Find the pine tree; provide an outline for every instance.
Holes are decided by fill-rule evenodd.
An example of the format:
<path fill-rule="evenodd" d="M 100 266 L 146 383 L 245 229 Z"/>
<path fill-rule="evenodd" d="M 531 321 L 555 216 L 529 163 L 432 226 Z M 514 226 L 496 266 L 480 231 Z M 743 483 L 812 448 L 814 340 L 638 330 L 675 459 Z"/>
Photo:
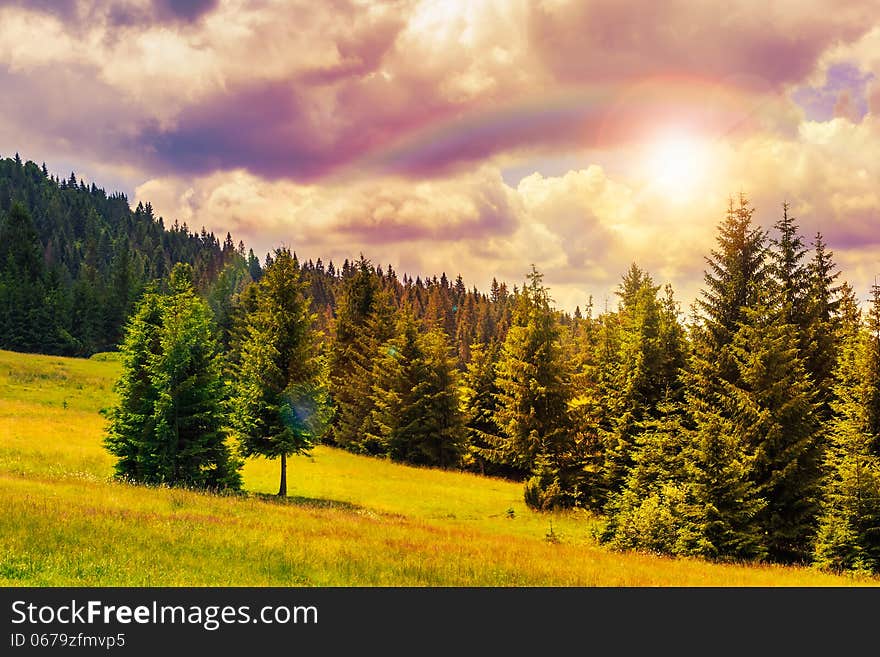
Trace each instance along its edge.
<path fill-rule="evenodd" d="M 817 233 L 813 243 L 814 256 L 809 266 L 809 284 L 806 309 L 808 322 L 801 341 L 807 345 L 804 351 L 806 368 L 816 388 L 816 399 L 820 405 L 819 416 L 823 422 L 828 422 L 831 417 L 832 391 L 839 343 L 837 335 L 841 319 L 840 315 L 842 286 L 834 285 L 840 274 L 832 259 L 833 254 L 827 250 L 821 233 Z"/>
<path fill-rule="evenodd" d="M 258 282 L 262 276 L 263 270 L 259 260 L 254 254 L 253 249 L 249 249 L 247 259 L 248 272 L 251 278 L 254 282 Z"/>
<path fill-rule="evenodd" d="M 731 200 L 725 220 L 719 226 L 716 248 L 706 260 L 705 286 L 695 306 L 695 316 L 690 326 L 691 352 L 685 377 L 685 416 L 681 419 L 690 436 L 686 470 L 688 494 L 692 502 L 689 533 L 700 538 L 689 550 L 714 558 L 761 556 L 766 553 L 758 517 L 766 500 L 762 497 L 770 485 L 769 463 L 783 458 L 772 444 L 775 439 L 773 410 L 776 376 L 787 375 L 777 367 L 771 375 L 763 376 L 762 363 L 750 355 L 749 349 L 771 349 L 774 366 L 794 356 L 785 336 L 776 335 L 765 325 L 768 313 L 763 298 L 771 275 L 766 262 L 766 233 L 752 225 L 753 210 L 742 195 L 736 208 Z M 762 420 L 761 428 L 752 428 L 748 421 Z M 799 386 L 802 382 L 801 369 L 794 376 Z M 799 426 L 792 441 L 802 438 Z M 774 341 L 772 345 L 761 344 L 764 338 Z M 798 463 L 799 453 L 792 462 Z"/>
<path fill-rule="evenodd" d="M 232 405 L 234 425 L 244 454 L 280 458 L 280 482 L 278 496 L 287 496 L 287 456 L 307 453 L 322 436 L 329 418 L 326 392 L 321 383 L 321 369 L 318 339 L 313 327 L 316 316 L 310 312 L 310 301 L 305 295 L 306 283 L 294 258 L 287 249 L 278 249 L 257 286 L 255 311 L 246 317 L 246 331 Z"/>
<path fill-rule="evenodd" d="M 389 295 L 380 289 L 378 280 L 369 262 L 362 257 L 354 269 L 350 266 L 338 304 L 333 343 L 330 350 L 330 389 L 336 413 L 329 437 L 335 444 L 357 452 L 380 454 L 383 448 L 369 439 L 372 410 L 373 363 L 379 354 L 379 347 L 393 336 L 394 328 L 393 309 Z"/>
<path fill-rule="evenodd" d="M 208 290 L 207 299 L 213 313 L 218 329 L 218 339 L 225 352 L 229 352 L 235 337 L 235 325 L 241 311 L 240 306 L 240 298 L 244 289 L 253 282 L 244 259 L 233 253 Z"/>
<path fill-rule="evenodd" d="M 11 271 L 16 272 L 24 281 L 38 281 L 43 274 L 43 262 L 39 237 L 35 228 L 30 213 L 20 202 L 13 202 L 5 221 L 0 226 L 0 265 Z"/>
<path fill-rule="evenodd" d="M 466 463 L 469 467 L 485 475 L 517 476 L 518 472 L 507 464 L 497 448 L 501 440 L 502 433 L 495 421 L 495 415 L 498 409 L 497 395 L 499 391 L 496 384 L 496 371 L 500 348 L 494 343 L 487 344 L 473 343 L 470 348 L 471 359 L 467 366 L 462 389 L 462 405 L 465 419 L 468 442 Z"/>
<path fill-rule="evenodd" d="M 153 436 L 155 424 L 154 409 L 158 396 L 158 391 L 153 382 L 150 369 L 152 358 L 160 352 L 160 336 L 164 312 L 163 298 L 154 291 L 150 291 L 142 298 L 125 328 L 125 333 L 120 348 L 122 359 L 123 373 L 114 386 L 119 400 L 108 416 L 110 420 L 105 444 L 110 452 L 118 458 L 115 467 L 116 476 L 133 481 L 153 481 L 159 478 L 154 475 L 158 468 L 148 447 L 154 440 Z"/>
<path fill-rule="evenodd" d="M 385 354 L 377 361 L 373 397 L 372 423 L 367 435 L 377 444 L 382 445 L 392 460 L 419 465 L 439 466 L 446 468 L 459 465 L 465 444 L 465 434 L 457 387 L 457 373 L 444 333 L 437 327 L 422 336 L 418 324 L 410 313 L 405 313 L 398 322 L 397 335 L 385 345 Z"/>
<path fill-rule="evenodd" d="M 579 468 L 571 426 L 568 415 L 571 396 L 570 377 L 559 344 L 559 331 L 551 308 L 548 290 L 542 283 L 542 276 L 534 267 L 528 277 L 528 284 L 517 297 L 512 326 L 507 333 L 497 369 L 498 403 L 495 421 L 504 433 L 503 453 L 513 466 L 531 473 L 533 478 L 526 484 L 525 498 L 530 506 L 543 509 L 574 504 L 579 496 L 577 474 Z"/>
<path fill-rule="evenodd" d="M 864 429 L 869 435 L 874 436 L 871 446 L 872 453 L 880 458 L 880 285 L 874 284 L 871 289 L 872 298 L 866 320 L 867 335 L 864 350 L 862 370 L 863 375 L 862 394 L 864 401 Z"/>
<path fill-rule="evenodd" d="M 745 310 L 756 305 L 760 291 L 766 287 L 769 274 L 766 258 L 766 233 L 752 224 L 753 209 L 741 194 L 737 208 L 730 202 L 726 218 L 719 227 L 716 248 L 706 260 L 708 268 L 704 276 L 705 285 L 697 302 L 697 308 L 701 311 L 704 330 L 700 331 L 695 345 L 698 359 L 690 364 L 704 378 L 735 382 L 737 378 L 736 367 L 724 350 L 745 320 Z"/>
<path fill-rule="evenodd" d="M 750 477 L 752 466 L 744 444 L 739 439 L 737 430 L 722 414 L 710 411 L 696 411 L 694 418 L 695 428 L 691 434 L 684 458 L 686 497 L 678 507 L 685 519 L 679 527 L 675 547 L 675 553 L 697 555 L 720 560 L 761 559 L 765 553 L 760 527 L 755 518 L 765 507 L 766 502 L 760 495 Z"/>
<path fill-rule="evenodd" d="M 817 565 L 837 570 L 859 571 L 874 574 L 880 573 L 880 460 L 871 451 L 872 438 L 858 426 L 857 409 L 844 402 L 840 404 L 841 417 L 834 419 L 826 461 L 827 474 L 825 482 L 823 502 L 816 542 L 814 560 Z"/>
<path fill-rule="evenodd" d="M 635 439 L 643 422 L 659 417 L 658 405 L 664 401 L 670 402 L 669 393 L 679 387 L 676 363 L 681 366 L 681 345 L 675 343 L 676 335 L 674 327 L 668 323 L 675 321 L 674 310 L 664 309 L 657 295 L 659 289 L 648 274 L 633 264 L 623 279 L 618 291 L 621 301 L 617 319 L 619 326 L 617 352 L 613 360 L 611 378 L 606 385 L 608 400 L 606 409 L 611 427 L 606 431 L 605 488 L 612 495 L 620 492 L 632 461 Z"/>
<path fill-rule="evenodd" d="M 30 214 L 22 204 L 14 201 L 5 220 L 0 217 L 0 310 L 4 319 L 0 323 L 0 348 L 31 352 L 43 351 L 45 346 L 57 343 L 59 328 L 54 325 L 51 309 L 46 306 L 45 271 L 40 242 Z"/>
<path fill-rule="evenodd" d="M 807 306 L 811 283 L 808 266 L 802 262 L 807 252 L 798 230 L 798 226 L 794 219 L 789 216 L 789 205 L 783 202 L 783 216 L 774 226 L 779 234 L 778 238 L 771 239 L 772 247 L 770 251 L 772 262 L 771 269 L 775 283 L 778 288 L 778 301 L 780 308 L 781 320 L 785 323 L 793 325 L 800 331 L 805 331 L 808 324 L 808 311 Z"/>
<path fill-rule="evenodd" d="M 141 304 L 123 342 L 124 370 L 117 387 L 120 394 L 119 404 L 111 411 L 106 446 L 119 460 L 115 469 L 119 475 L 144 483 L 191 486 L 205 488 L 236 488 L 240 486 L 239 463 L 228 447 L 224 418 L 226 392 L 221 373 L 221 365 L 209 308 L 196 296 L 192 286 L 192 268 L 179 263 L 172 273 L 170 295 L 150 295 Z"/>
<path fill-rule="evenodd" d="M 687 491 L 688 480 L 685 470 L 686 439 L 688 432 L 682 427 L 672 404 L 664 405 L 664 411 L 669 414 L 644 424 L 644 430 L 636 436 L 632 467 L 628 472 L 622 491 L 613 497 L 606 508 L 607 520 L 602 539 L 618 549 L 635 549 L 667 554 L 687 554 L 698 537 L 690 533 L 694 531 L 690 524 Z"/>
<path fill-rule="evenodd" d="M 873 296 L 865 330 L 851 329 L 845 337 L 836 371 L 834 414 L 830 434 L 830 444 L 827 452 L 823 504 L 815 550 L 815 563 L 838 570 L 864 571 L 874 574 L 880 573 L 880 429 L 877 425 L 880 396 L 880 286 L 872 287 Z"/>
<path fill-rule="evenodd" d="M 760 305 L 746 311 L 746 319 L 730 347 L 739 375 L 737 384 L 725 383 L 720 406 L 733 421 L 734 429 L 752 458 L 750 475 L 757 492 L 767 503 L 755 519 L 762 532 L 768 556 L 775 561 L 803 561 L 808 557 L 818 509 L 821 450 L 821 437 L 814 392 L 798 352 L 798 334 L 794 325 L 782 323 L 769 307 Z"/>

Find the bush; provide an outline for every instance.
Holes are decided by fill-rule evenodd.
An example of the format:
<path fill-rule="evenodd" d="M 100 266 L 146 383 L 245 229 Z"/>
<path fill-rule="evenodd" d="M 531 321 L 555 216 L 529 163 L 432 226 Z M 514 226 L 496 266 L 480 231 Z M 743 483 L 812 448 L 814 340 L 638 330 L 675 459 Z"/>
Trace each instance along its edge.
<path fill-rule="evenodd" d="M 120 352 L 114 351 L 109 352 L 99 352 L 94 354 L 90 356 L 90 360 L 101 362 L 121 362 L 122 356 Z"/>
<path fill-rule="evenodd" d="M 557 478 L 537 475 L 527 481 L 524 488 L 524 500 L 527 506 L 537 511 L 548 511 L 568 505 L 568 499 Z"/>

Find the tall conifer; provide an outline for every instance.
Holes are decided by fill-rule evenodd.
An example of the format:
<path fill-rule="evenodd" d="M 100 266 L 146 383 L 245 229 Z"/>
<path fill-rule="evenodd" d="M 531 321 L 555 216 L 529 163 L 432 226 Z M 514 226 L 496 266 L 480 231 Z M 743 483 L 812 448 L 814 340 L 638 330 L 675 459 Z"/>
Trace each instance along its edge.
<path fill-rule="evenodd" d="M 280 475 L 279 496 L 287 496 L 287 456 L 308 453 L 314 444 L 321 439 L 328 419 L 326 392 L 321 382 L 321 367 L 319 346 L 314 326 L 315 316 L 311 311 L 299 267 L 289 250 L 279 249 L 257 285 L 255 311 L 246 317 L 246 330 L 232 404 L 234 424 L 244 454 L 280 458 Z"/>

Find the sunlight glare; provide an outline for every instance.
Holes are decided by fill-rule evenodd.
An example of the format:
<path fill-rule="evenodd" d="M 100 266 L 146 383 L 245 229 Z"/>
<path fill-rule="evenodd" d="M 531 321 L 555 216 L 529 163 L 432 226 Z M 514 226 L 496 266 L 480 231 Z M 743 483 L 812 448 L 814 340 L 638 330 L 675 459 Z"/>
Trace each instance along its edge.
<path fill-rule="evenodd" d="M 648 183 L 659 192 L 675 200 L 685 200 L 693 194 L 706 176 L 706 169 L 709 164 L 708 150 L 705 143 L 693 136 L 680 133 L 668 133 L 659 137 L 647 147 L 644 162 Z"/>

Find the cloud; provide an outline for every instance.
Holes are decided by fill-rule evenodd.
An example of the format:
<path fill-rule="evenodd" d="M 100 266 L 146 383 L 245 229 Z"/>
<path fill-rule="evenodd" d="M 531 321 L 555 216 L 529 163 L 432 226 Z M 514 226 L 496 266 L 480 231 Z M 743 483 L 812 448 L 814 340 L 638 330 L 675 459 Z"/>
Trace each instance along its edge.
<path fill-rule="evenodd" d="M 167 216 L 223 234 L 228 230 L 263 252 L 283 242 L 324 260 L 367 255 L 414 274 L 461 273 L 472 283 L 486 287 L 493 276 L 520 281 L 532 261 L 545 272 L 558 302 L 568 307 L 610 295 L 631 260 L 651 271 L 658 282 L 672 281 L 683 300 L 695 294 L 728 195 L 743 190 L 753 199 L 760 222 L 772 225 L 782 200 L 789 200 L 806 233 L 821 229 L 841 259 L 860 276 L 874 267 L 868 246 L 877 244 L 878 116 L 880 112 L 880 32 L 872 1 L 786 0 L 764 7 L 738 0 L 721 7 L 690 2 L 644 3 L 503 0 L 415 0 L 306 2 L 281 0 L 0 2 L 0 150 L 93 172 L 110 171 Z M 640 172 L 641 146 L 672 127 L 707 143 L 710 159 L 700 187 L 684 198 Z M 539 163 L 565 160 L 566 166 L 552 172 Z M 504 169 L 521 172 L 508 185 L 499 173 Z"/>
<path fill-rule="evenodd" d="M 496 157 L 554 153 L 572 146 L 612 148 L 638 140 L 655 124 L 676 121 L 702 132 L 725 135 L 767 128 L 794 130 L 797 122 L 785 105 L 784 86 L 809 76 L 826 49 L 860 41 L 873 25 L 865 3 L 814 1 L 773 6 L 773 21 L 756 20 L 753 3 L 736 2 L 725 8 L 725 20 L 720 22 L 718 8 L 681 2 L 663 3 L 572 2 L 420 1 L 303 3 L 274 1 L 128 0 L 106 3 L 5 3 L 0 30 L 0 59 L 35 77 L 56 66 L 89 69 L 124 101 L 140 105 L 135 112 L 120 112 L 115 120 L 140 134 L 134 146 L 126 140 L 106 145 L 105 159 L 138 162 L 152 174 L 200 175 L 238 168 L 269 178 L 311 182 L 326 175 L 367 176 L 392 173 L 417 179 L 468 170 Z M 23 33 L 47 48 L 16 47 Z M 79 105 L 97 108 L 103 97 L 75 99 Z M 62 125 L 41 124 L 44 134 L 60 133 Z M 46 96 L 51 92 L 31 85 L 30 94 Z M 850 99 L 861 112 L 860 98 L 851 91 Z"/>
<path fill-rule="evenodd" d="M 86 0 L 0 0 L 0 7 L 15 7 L 56 17 L 62 20 L 70 27 L 79 30 L 85 29 L 96 23 L 105 22 L 116 27 L 124 27 L 181 22 L 191 24 L 218 7 L 220 0 L 117 0 L 109 2 Z"/>
<path fill-rule="evenodd" d="M 531 4 L 529 32 L 537 54 L 558 79 L 570 82 L 594 82 L 600 80 L 628 80 L 673 74 L 725 80 L 727 84 L 761 89 L 772 88 L 798 81 L 811 72 L 819 56 L 832 45 L 857 39 L 872 27 L 876 17 L 872 3 L 819 0 L 804 2 L 785 0 L 759 9 L 751 0 L 742 0 L 726 3 L 723 8 L 709 3 L 697 4 L 680 0 L 661 3 L 623 3 L 612 0 L 597 0 L 587 3 L 563 0 Z"/>
<path fill-rule="evenodd" d="M 557 302 L 571 310 L 594 293 L 599 300 L 610 295 L 629 262 L 636 261 L 656 273 L 658 279 L 674 281 L 682 289 L 702 261 L 690 256 L 711 244 L 712 223 L 702 230 L 676 220 L 676 207 L 609 178 L 601 167 L 595 166 L 554 177 L 528 176 L 514 188 L 504 183 L 498 170 L 492 167 L 415 184 L 405 179 L 391 177 L 341 186 L 305 185 L 283 181 L 268 182 L 243 170 L 195 178 L 184 184 L 179 178 L 158 178 L 138 187 L 135 200 L 150 201 L 168 223 L 175 218 L 195 229 L 203 225 L 218 234 L 228 230 L 262 254 L 283 243 L 307 258 L 340 261 L 363 254 L 412 275 L 463 274 L 467 283 L 485 289 L 494 276 L 519 285 L 532 262 L 542 270 Z M 659 249 L 657 244 L 675 242 L 683 248 Z M 658 211 L 652 222 L 644 220 L 651 207 Z"/>
<path fill-rule="evenodd" d="M 821 230 L 847 278 L 865 290 L 879 265 L 875 256 L 880 199 L 875 183 L 880 175 L 874 152 L 880 151 L 879 121 L 871 115 L 856 123 L 844 118 L 804 123 L 796 135 L 788 137 L 762 133 L 735 143 L 706 143 L 706 172 L 691 195 L 673 195 L 672 181 L 658 182 L 644 176 L 612 175 L 596 164 L 554 176 L 528 175 L 513 186 L 504 182 L 498 169 L 490 165 L 416 183 L 401 177 L 387 175 L 357 182 L 300 184 L 282 180 L 268 181 L 243 170 L 197 177 L 185 184 L 177 177 L 156 179 L 138 189 L 137 198 L 151 201 L 164 216 L 185 219 L 191 226 L 231 232 L 263 252 L 283 242 L 304 257 L 341 260 L 361 254 L 413 275 L 462 274 L 468 284 L 486 288 L 493 275 L 513 283 L 521 282 L 531 262 L 544 272 L 556 302 L 571 311 L 593 294 L 598 308 L 617 303 L 613 294 L 630 261 L 638 263 L 660 283 L 671 282 L 685 308 L 701 289 L 706 254 L 714 247 L 717 227 L 724 217 L 728 196 L 744 191 L 756 209 L 755 221 L 769 230 L 780 217 L 782 201 L 788 201 L 808 243 Z"/>
<path fill-rule="evenodd" d="M 868 102 L 866 94 L 868 85 L 875 77 L 874 73 L 863 72 L 853 62 L 840 62 L 829 66 L 825 72 L 825 83 L 817 87 L 807 85 L 796 89 L 792 94 L 793 99 L 804 108 L 807 119 L 814 121 L 825 121 L 834 117 L 846 117 L 857 123 L 868 111 Z"/>

